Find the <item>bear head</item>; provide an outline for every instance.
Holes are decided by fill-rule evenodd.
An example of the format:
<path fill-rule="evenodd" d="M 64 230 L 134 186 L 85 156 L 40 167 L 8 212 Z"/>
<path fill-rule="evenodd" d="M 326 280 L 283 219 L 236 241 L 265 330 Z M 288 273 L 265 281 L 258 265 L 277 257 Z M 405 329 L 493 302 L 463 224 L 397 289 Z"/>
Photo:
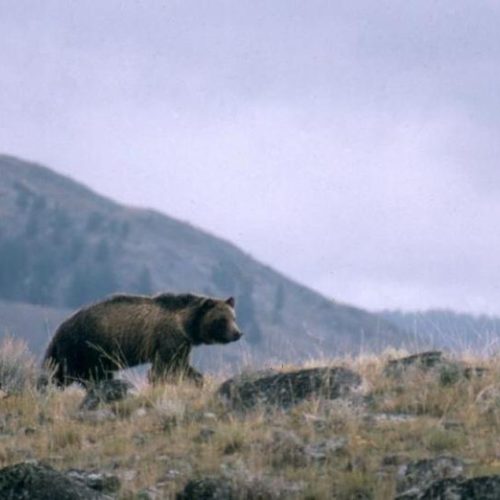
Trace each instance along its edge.
<path fill-rule="evenodd" d="M 222 344 L 240 340 L 242 333 L 236 322 L 235 307 L 235 301 L 233 296 L 226 300 L 219 300 L 207 298 L 202 305 L 203 311 L 199 321 L 198 342 L 204 344 L 213 344 L 217 343 Z"/>

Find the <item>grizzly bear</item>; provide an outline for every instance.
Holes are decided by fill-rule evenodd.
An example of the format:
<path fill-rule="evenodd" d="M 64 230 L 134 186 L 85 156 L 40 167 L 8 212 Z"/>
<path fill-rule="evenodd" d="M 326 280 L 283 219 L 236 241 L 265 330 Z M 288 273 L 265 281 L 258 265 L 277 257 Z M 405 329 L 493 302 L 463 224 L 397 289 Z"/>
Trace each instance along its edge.
<path fill-rule="evenodd" d="M 53 381 L 59 385 L 67 385 L 74 381 L 85 383 L 113 378 L 114 371 L 148 362 L 152 363 L 148 378 L 151 382 L 184 376 L 198 384 L 202 384 L 203 376 L 189 364 L 189 356 L 192 345 L 236 342 L 242 335 L 235 318 L 234 298 L 223 300 L 190 294 L 172 294 L 166 293 L 154 296 L 118 295 L 80 310 L 60 325 L 50 343 L 44 357 L 44 366 L 54 370 Z"/>

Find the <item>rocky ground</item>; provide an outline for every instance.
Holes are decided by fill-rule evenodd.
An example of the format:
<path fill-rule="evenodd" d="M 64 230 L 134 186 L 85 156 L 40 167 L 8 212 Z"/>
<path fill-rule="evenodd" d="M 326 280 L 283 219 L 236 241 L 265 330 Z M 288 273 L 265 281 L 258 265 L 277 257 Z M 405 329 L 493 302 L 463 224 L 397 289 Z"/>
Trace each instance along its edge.
<path fill-rule="evenodd" d="M 261 499 L 284 498 L 325 499 L 440 499 L 500 499 L 500 366 L 498 358 L 450 360 L 437 351 L 407 357 L 395 352 L 379 356 L 370 356 L 243 374 L 227 381 L 208 378 L 202 390 L 187 383 L 154 387 L 117 381 L 98 386 L 85 393 L 82 388 L 72 387 L 62 391 L 50 386 L 40 390 L 29 384 L 4 386 L 0 396 L 0 498 L 59 499 L 111 498 L 116 499 Z"/>

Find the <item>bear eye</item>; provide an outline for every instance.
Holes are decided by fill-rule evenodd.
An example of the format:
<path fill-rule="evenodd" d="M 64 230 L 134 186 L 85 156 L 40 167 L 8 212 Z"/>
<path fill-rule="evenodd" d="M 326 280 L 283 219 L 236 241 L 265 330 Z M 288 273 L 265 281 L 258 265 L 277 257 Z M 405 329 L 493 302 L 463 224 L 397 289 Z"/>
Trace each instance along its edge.
<path fill-rule="evenodd" d="M 218 329 L 219 330 L 225 330 L 227 327 L 227 322 L 226 318 L 220 318 L 214 321 L 214 327 Z"/>

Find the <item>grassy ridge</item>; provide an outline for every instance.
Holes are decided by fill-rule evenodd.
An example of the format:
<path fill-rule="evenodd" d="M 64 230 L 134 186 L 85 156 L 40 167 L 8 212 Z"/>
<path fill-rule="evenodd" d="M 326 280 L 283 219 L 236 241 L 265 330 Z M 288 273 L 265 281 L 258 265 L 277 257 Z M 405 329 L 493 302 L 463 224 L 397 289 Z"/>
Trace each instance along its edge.
<path fill-rule="evenodd" d="M 500 365 L 497 358 L 462 360 L 469 364 L 489 368 L 485 375 L 445 385 L 431 372 L 408 371 L 403 378 L 395 379 L 384 376 L 383 368 L 391 353 L 335 360 L 330 364 L 348 366 L 364 377 L 364 405 L 359 405 L 354 401 L 306 401 L 287 411 L 260 409 L 244 416 L 231 413 L 214 394 L 222 379 L 209 378 L 203 390 L 186 384 L 151 387 L 143 383 L 135 396 L 84 414 L 78 409 L 84 394 L 81 389 L 72 388 L 62 391 L 52 388 L 42 395 L 28 384 L 0 400 L 0 467 L 30 459 L 42 460 L 58 469 L 74 468 L 112 472 L 123 479 L 118 499 L 136 498 L 137 492 L 152 487 L 160 498 L 173 498 L 190 478 L 221 473 L 234 478 L 269 478 L 296 487 L 300 498 L 390 498 L 394 495 L 397 466 L 405 461 L 448 454 L 466 459 L 468 475 L 500 473 L 500 445 L 497 438 L 500 428 L 500 391 Z"/>

